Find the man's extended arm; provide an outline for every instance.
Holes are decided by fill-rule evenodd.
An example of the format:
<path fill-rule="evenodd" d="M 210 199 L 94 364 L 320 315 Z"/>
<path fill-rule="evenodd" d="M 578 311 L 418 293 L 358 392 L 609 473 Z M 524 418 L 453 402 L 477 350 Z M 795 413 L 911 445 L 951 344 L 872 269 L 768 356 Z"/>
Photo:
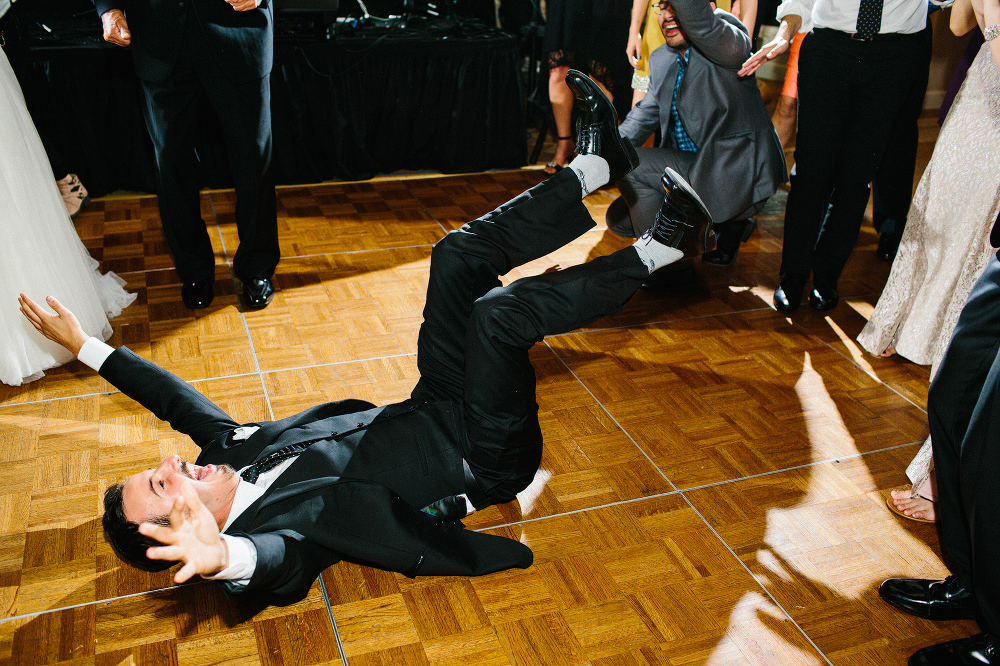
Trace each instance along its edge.
<path fill-rule="evenodd" d="M 680 25 L 689 44 L 716 65 L 730 69 L 739 69 L 751 53 L 751 41 L 745 27 L 739 21 L 733 22 L 722 18 L 714 12 L 709 4 L 703 0 L 672 0 L 671 4 Z"/>

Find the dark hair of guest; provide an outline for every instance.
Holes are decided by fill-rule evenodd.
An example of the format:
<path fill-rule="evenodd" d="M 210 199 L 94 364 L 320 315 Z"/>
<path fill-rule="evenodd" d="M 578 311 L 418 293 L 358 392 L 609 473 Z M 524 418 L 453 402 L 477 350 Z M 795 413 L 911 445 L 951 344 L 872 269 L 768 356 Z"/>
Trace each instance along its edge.
<path fill-rule="evenodd" d="M 177 562 L 150 559 L 146 554 L 146 548 L 165 545 L 138 532 L 138 524 L 130 521 L 125 516 L 123 506 L 123 483 L 115 483 L 107 489 L 104 499 L 104 513 L 102 521 L 105 537 L 118 557 L 130 565 L 145 571 L 154 572 L 161 571 L 170 567 Z M 169 525 L 169 517 L 160 516 L 147 521 L 158 525 Z"/>

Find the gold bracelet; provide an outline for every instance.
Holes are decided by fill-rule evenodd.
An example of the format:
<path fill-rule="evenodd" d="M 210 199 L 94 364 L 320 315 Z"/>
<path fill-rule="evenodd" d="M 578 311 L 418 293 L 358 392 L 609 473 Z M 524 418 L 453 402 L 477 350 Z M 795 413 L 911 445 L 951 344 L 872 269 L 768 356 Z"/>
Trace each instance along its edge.
<path fill-rule="evenodd" d="M 985 41 L 990 41 L 1000 36 L 1000 24 L 994 24 L 987 27 L 984 34 Z"/>

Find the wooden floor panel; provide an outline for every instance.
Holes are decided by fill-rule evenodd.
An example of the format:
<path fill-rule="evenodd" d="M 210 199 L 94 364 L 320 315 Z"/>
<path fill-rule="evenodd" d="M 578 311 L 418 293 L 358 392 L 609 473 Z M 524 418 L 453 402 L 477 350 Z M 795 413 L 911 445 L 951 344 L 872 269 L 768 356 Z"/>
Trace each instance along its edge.
<path fill-rule="evenodd" d="M 468 660 L 468 654 L 480 654 L 484 664 L 665 664 L 714 659 L 727 664 L 809 664 L 821 661 L 818 654 L 772 602 L 762 596 L 755 581 L 680 496 L 670 496 L 535 521 L 494 531 L 532 546 L 535 556 L 533 567 L 476 578 L 407 578 L 341 563 L 323 573 L 346 656 L 351 664 L 388 663 L 388 655 L 406 664 L 480 663 Z"/>
<path fill-rule="evenodd" d="M 944 576 L 934 529 L 897 518 L 883 502 L 926 434 L 927 367 L 871 356 L 854 343 L 888 274 L 888 265 L 873 258 L 877 236 L 866 226 L 839 285 L 843 303 L 832 312 L 779 314 L 770 305 L 780 260 L 785 192 L 778 192 L 758 217 L 758 228 L 732 267 L 700 263 L 667 289 L 641 290 L 623 312 L 575 333 L 551 337 L 532 350 L 545 448 L 537 480 L 514 502 L 476 512 L 465 525 L 522 540 L 536 553 L 533 567 L 476 578 L 408 578 L 352 564 L 338 563 L 298 604 L 270 607 L 224 596 L 210 583 L 174 588 L 169 571 L 151 575 L 121 566 L 100 536 L 101 494 L 109 484 L 175 453 L 193 460 L 196 448 L 77 362 L 22 387 L 0 386 L 0 617 L 0 662 L 15 664 L 343 664 L 361 664 L 631 665 L 724 664 L 898 664 L 920 646 L 974 632 L 971 622 L 929 623 L 892 610 L 877 599 L 876 587 L 884 576 Z M 184 309 L 153 197 L 117 198 L 94 202 L 74 221 L 90 253 L 124 277 L 139 299 L 113 322 L 112 346 L 122 344 L 177 373 L 242 422 L 279 418 L 324 401 L 354 397 L 384 405 L 407 397 L 418 377 L 415 353 L 432 244 L 444 235 L 545 178 L 537 169 L 450 177 L 421 177 L 278 188 L 279 231 L 283 257 L 275 276 L 276 297 L 264 311 L 243 311 L 230 264 L 238 246 L 233 192 L 205 192 L 200 203 L 216 253 L 215 303 L 203 312 Z M 609 187 L 585 199 L 596 227 L 559 251 L 512 271 L 502 282 L 570 266 L 626 247 L 632 242 L 608 232 L 603 217 L 618 191 Z"/>

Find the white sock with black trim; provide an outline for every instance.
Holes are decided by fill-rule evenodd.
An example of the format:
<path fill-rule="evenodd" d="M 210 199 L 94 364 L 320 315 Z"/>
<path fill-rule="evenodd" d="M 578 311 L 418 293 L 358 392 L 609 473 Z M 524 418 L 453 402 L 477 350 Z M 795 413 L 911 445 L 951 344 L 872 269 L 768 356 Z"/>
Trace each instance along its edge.
<path fill-rule="evenodd" d="M 599 155 L 589 154 L 576 156 L 567 167 L 574 171 L 581 183 L 583 196 L 584 197 L 608 183 L 610 179 L 610 171 L 607 161 Z"/>
<path fill-rule="evenodd" d="M 633 245 L 639 257 L 651 273 L 658 269 L 682 259 L 684 255 L 682 251 L 664 244 L 654 239 L 650 233 L 647 232 L 637 239 Z"/>

